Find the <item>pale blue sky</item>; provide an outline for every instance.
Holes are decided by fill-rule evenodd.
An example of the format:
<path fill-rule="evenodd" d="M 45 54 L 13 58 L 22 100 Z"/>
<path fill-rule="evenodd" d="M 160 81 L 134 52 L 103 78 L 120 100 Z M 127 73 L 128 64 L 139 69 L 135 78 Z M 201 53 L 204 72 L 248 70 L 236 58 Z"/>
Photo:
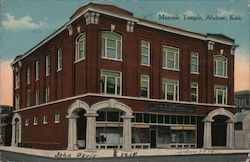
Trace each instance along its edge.
<path fill-rule="evenodd" d="M 249 55 L 249 18 L 247 0 L 178 0 L 171 0 L 167 1 L 161 0 L 101 0 L 93 2 L 114 4 L 122 8 L 133 12 L 135 16 L 142 18 L 146 18 L 150 20 L 159 22 L 163 24 L 169 24 L 201 33 L 221 33 L 233 38 L 240 47 L 237 51 L 238 55 Z M 1 59 L 12 59 L 18 54 L 23 54 L 65 23 L 69 18 L 79 7 L 85 5 L 92 0 L 1 0 L 1 22 L 2 20 L 1 36 L 0 53 Z M 209 14 L 226 15 L 233 14 L 241 17 L 243 19 L 239 21 L 196 21 L 196 22 L 184 20 L 182 15 L 185 13 L 192 15 L 198 14 L 205 17 Z M 157 13 L 162 12 L 169 15 L 179 15 L 181 20 L 159 20 Z"/>

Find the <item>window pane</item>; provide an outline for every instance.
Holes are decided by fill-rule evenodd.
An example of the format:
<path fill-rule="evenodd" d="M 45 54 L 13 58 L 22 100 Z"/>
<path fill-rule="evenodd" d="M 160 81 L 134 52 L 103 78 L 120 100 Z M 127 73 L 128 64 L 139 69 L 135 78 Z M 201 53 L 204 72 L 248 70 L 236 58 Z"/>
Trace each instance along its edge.
<path fill-rule="evenodd" d="M 105 83 L 105 76 L 102 76 L 101 81 L 101 93 L 102 93 L 106 92 L 104 91 Z"/>
<path fill-rule="evenodd" d="M 121 90 L 120 82 L 120 78 L 117 78 L 117 95 L 120 95 L 120 88 Z"/>
<path fill-rule="evenodd" d="M 136 117 L 136 122 L 142 122 L 142 113 L 136 113 L 135 116 L 136 114 L 135 119 Z"/>
<path fill-rule="evenodd" d="M 150 115 L 148 114 L 144 114 L 144 123 L 149 123 L 150 121 Z"/>
<path fill-rule="evenodd" d="M 105 56 L 105 40 L 106 39 L 102 38 L 102 56 Z"/>
<path fill-rule="evenodd" d="M 121 49 L 121 42 L 119 41 L 117 41 L 117 59 L 121 59 L 121 52 L 122 54 Z"/>
<path fill-rule="evenodd" d="M 158 123 L 163 123 L 163 115 L 158 115 Z"/>
<path fill-rule="evenodd" d="M 107 48 L 107 57 L 114 58 L 116 58 L 116 50 L 115 49 Z"/>
<path fill-rule="evenodd" d="M 115 78 L 113 77 L 107 77 L 107 93 L 114 94 L 115 94 Z"/>
<path fill-rule="evenodd" d="M 98 111 L 98 116 L 96 118 L 97 121 L 106 121 L 106 111 Z"/>
<path fill-rule="evenodd" d="M 119 122 L 119 112 L 117 111 L 118 112 L 111 111 L 107 111 L 107 121 Z"/>
<path fill-rule="evenodd" d="M 149 64 L 148 61 L 148 56 L 142 55 L 141 56 L 141 64 L 149 65 L 147 64 Z"/>
<path fill-rule="evenodd" d="M 165 124 L 170 124 L 170 116 L 169 115 L 165 115 Z"/>
<path fill-rule="evenodd" d="M 171 124 L 176 124 L 177 120 L 175 115 L 171 115 Z"/>
<path fill-rule="evenodd" d="M 190 116 L 184 116 L 184 124 L 189 124 Z"/>
<path fill-rule="evenodd" d="M 177 116 L 178 124 L 183 124 L 183 116 Z"/>
<path fill-rule="evenodd" d="M 156 114 L 150 114 L 151 119 L 151 123 L 156 123 Z"/>

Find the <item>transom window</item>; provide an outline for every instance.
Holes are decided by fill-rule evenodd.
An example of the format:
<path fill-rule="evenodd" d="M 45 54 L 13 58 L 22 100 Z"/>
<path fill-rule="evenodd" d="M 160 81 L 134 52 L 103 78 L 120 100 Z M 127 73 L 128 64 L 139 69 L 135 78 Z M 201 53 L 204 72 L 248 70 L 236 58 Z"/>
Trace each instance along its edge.
<path fill-rule="evenodd" d="M 121 78 L 121 72 L 106 70 L 101 70 L 101 93 L 107 94 L 120 95 L 121 95 L 121 87 L 122 83 Z"/>
<path fill-rule="evenodd" d="M 198 102 L 198 83 L 196 82 L 191 82 L 191 102 Z"/>
<path fill-rule="evenodd" d="M 142 39 L 141 44 L 141 64 L 144 65 L 150 65 L 150 42 L 144 41 Z"/>
<path fill-rule="evenodd" d="M 214 61 L 214 75 L 216 76 L 227 77 L 227 58 L 223 56 L 219 55 L 221 56 L 215 56 Z"/>
<path fill-rule="evenodd" d="M 227 86 L 221 85 L 215 85 L 214 90 L 214 103 L 217 104 L 221 104 L 226 105 L 227 103 Z"/>
<path fill-rule="evenodd" d="M 167 100 L 178 101 L 179 101 L 179 82 L 178 80 L 164 79 L 163 80 L 163 87 L 162 85 L 163 91 L 163 99 Z"/>
<path fill-rule="evenodd" d="M 60 71 L 62 68 L 62 48 L 58 48 L 57 51 L 57 71 Z"/>
<path fill-rule="evenodd" d="M 104 31 L 106 32 L 102 32 L 102 57 L 104 58 L 108 58 L 121 60 L 122 58 L 122 36 L 116 33 L 109 31 Z"/>
<path fill-rule="evenodd" d="M 35 64 L 35 80 L 39 80 L 39 61 L 36 61 Z"/>
<path fill-rule="evenodd" d="M 174 70 L 179 70 L 179 49 L 177 48 L 167 46 L 163 46 L 163 68 Z"/>
<path fill-rule="evenodd" d="M 46 73 L 46 76 L 49 76 L 50 74 L 51 61 L 50 60 L 50 55 L 47 55 L 46 58 L 46 71 L 45 69 Z"/>
<path fill-rule="evenodd" d="M 85 34 L 83 33 L 81 34 L 77 37 L 76 36 L 75 45 L 75 61 L 77 61 L 81 60 L 85 58 Z"/>
<path fill-rule="evenodd" d="M 149 76 L 145 75 L 141 75 L 140 80 L 140 95 L 141 97 L 145 97 L 148 98 L 149 96 Z"/>
<path fill-rule="evenodd" d="M 199 71 L 199 53 L 197 52 L 192 52 L 191 55 L 191 73 L 198 73 Z"/>

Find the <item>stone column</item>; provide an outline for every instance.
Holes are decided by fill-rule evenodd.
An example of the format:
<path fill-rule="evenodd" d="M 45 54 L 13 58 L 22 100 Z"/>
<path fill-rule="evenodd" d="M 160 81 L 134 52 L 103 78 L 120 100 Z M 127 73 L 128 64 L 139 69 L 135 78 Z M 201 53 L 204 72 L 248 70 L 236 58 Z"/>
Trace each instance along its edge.
<path fill-rule="evenodd" d="M 12 135 L 11 146 L 16 146 L 15 135 L 15 133 L 16 129 L 15 131 L 16 125 L 16 123 L 14 122 L 10 123 L 12 124 Z"/>
<path fill-rule="evenodd" d="M 215 121 L 211 119 L 208 118 L 210 117 L 206 117 L 203 121 L 204 123 L 204 131 L 203 144 L 203 148 L 205 148 L 210 149 L 212 145 L 211 142 L 212 144 L 211 131 L 211 123 Z"/>
<path fill-rule="evenodd" d="M 92 151 L 96 150 L 96 116 L 97 116 L 99 115 L 94 112 L 92 113 L 86 113 L 85 115 L 87 119 L 86 137 L 86 150 L 88 151 Z"/>
<path fill-rule="evenodd" d="M 76 143 L 77 145 L 77 118 L 78 118 L 80 117 L 75 114 L 70 115 L 72 116 L 67 116 L 69 122 L 68 127 L 68 145 L 67 150 L 69 150 L 78 149 Z"/>
<path fill-rule="evenodd" d="M 127 116 L 122 116 L 123 120 L 123 149 L 126 150 L 130 150 L 131 148 L 132 142 L 131 138 L 132 138 L 131 120 L 134 117 L 131 115 Z"/>
<path fill-rule="evenodd" d="M 235 132 L 234 131 L 234 121 L 230 120 L 228 120 L 227 123 L 227 143 L 226 144 L 227 148 L 234 148 L 234 138 L 235 140 L 234 136 Z"/>

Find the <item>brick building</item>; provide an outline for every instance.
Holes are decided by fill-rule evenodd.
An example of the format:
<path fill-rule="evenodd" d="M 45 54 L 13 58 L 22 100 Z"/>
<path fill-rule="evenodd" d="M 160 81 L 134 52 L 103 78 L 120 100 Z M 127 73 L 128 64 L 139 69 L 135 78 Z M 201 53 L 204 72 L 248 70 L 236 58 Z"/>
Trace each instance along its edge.
<path fill-rule="evenodd" d="M 16 58 L 12 63 L 14 78 L 14 114 L 12 124 L 12 145 L 36 148 L 51 149 L 73 149 L 81 145 L 88 150 L 115 148 L 129 149 L 134 148 L 180 148 L 199 147 L 210 148 L 214 146 L 234 147 L 234 115 L 235 111 L 234 100 L 234 53 L 236 46 L 234 40 L 221 34 L 202 34 L 170 26 L 160 24 L 136 17 L 130 12 L 115 6 L 90 3 L 78 9 L 62 27 L 24 54 Z"/>
<path fill-rule="evenodd" d="M 11 145 L 11 129 L 12 113 L 12 107 L 8 105 L 0 105 L 0 145 L 9 146 Z"/>
<path fill-rule="evenodd" d="M 237 112 L 241 112 L 243 110 L 250 110 L 250 90 L 242 90 L 244 91 L 239 91 L 235 92 L 235 102 L 237 110 Z"/>

